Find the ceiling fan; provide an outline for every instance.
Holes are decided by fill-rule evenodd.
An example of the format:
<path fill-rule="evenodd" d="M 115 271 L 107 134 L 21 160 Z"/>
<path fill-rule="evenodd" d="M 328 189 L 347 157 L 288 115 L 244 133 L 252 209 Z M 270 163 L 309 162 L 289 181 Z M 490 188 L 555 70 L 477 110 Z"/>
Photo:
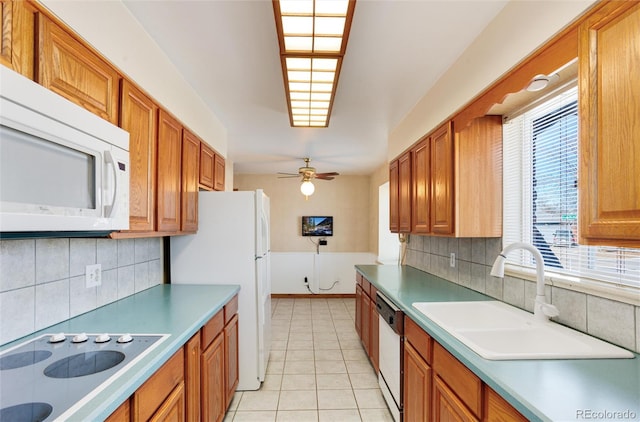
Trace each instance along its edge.
<path fill-rule="evenodd" d="M 297 173 L 288 173 L 278 172 L 280 178 L 287 178 L 300 177 L 302 178 L 301 191 L 307 197 L 314 192 L 315 188 L 311 181 L 313 179 L 328 180 L 332 180 L 340 174 L 336 172 L 317 173 L 315 168 L 310 166 L 311 159 L 307 157 L 303 158 L 305 165 L 299 168 Z"/>

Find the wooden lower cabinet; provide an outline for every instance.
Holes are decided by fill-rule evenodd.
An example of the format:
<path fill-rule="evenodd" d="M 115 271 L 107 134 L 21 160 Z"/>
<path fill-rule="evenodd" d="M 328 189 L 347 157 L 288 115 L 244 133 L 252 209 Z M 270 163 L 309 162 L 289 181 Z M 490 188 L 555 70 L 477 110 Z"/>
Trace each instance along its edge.
<path fill-rule="evenodd" d="M 225 358 L 224 362 L 225 386 L 225 411 L 231 402 L 239 381 L 239 335 L 238 316 L 236 313 L 227 324 L 224 329 L 224 338 Z"/>
<path fill-rule="evenodd" d="M 405 330 L 403 376 L 404 422 L 447 421 L 526 422 L 527 419 L 458 360 L 433 339 L 406 315 L 404 325 Z"/>
<path fill-rule="evenodd" d="M 154 420 L 166 420 L 183 421 L 185 417 L 184 394 L 184 350 L 180 349 L 153 375 L 134 393 L 132 401 L 132 422 Z"/>
<path fill-rule="evenodd" d="M 471 422 L 475 422 L 479 421 L 456 395 L 439 376 L 433 376 L 433 421 L 448 421 Z"/>
<path fill-rule="evenodd" d="M 225 365 L 224 334 L 220 333 L 209 346 L 202 352 L 201 377 L 201 396 L 202 421 L 221 421 L 224 417 L 226 409 L 225 384 Z"/>
<path fill-rule="evenodd" d="M 404 419 L 405 422 L 417 422 L 429 420 L 431 412 L 431 390 L 432 370 L 428 363 L 423 359 L 410 342 L 405 341 L 404 346 L 404 377 L 403 381 L 404 395 L 403 399 Z"/>
<path fill-rule="evenodd" d="M 185 344 L 185 395 L 186 415 L 187 421 L 200 421 L 200 414 L 201 382 L 200 378 L 201 370 L 201 336 L 199 331 Z"/>
<path fill-rule="evenodd" d="M 109 417 L 105 419 L 105 422 L 129 422 L 131 419 L 131 406 L 130 401 L 128 398 L 124 403 L 119 406 Z"/>
<path fill-rule="evenodd" d="M 376 295 L 377 289 L 370 284 L 366 279 L 359 274 L 356 274 L 356 299 L 355 322 L 356 330 L 368 357 L 376 373 L 379 371 L 379 322 L 378 313 L 376 307 Z"/>
<path fill-rule="evenodd" d="M 148 421 L 152 422 L 181 422 L 185 421 L 185 389 L 184 382 L 182 382 L 177 386 L 176 386 L 167 399 L 163 402 L 161 406 Z"/>

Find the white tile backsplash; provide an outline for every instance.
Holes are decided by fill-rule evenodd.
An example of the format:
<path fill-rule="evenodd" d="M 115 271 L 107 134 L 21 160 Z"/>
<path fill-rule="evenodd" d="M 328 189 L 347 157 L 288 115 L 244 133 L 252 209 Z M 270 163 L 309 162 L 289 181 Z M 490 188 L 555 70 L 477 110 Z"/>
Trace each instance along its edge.
<path fill-rule="evenodd" d="M 532 312 L 536 291 L 535 282 L 514 277 L 497 278 L 490 275 L 490 269 L 502 248 L 502 238 L 453 238 L 411 235 L 411 241 L 407 246 L 407 257 L 406 264 L 461 285 L 486 294 L 491 297 Z M 559 323 L 640 353 L 640 307 L 587 294 L 545 285 L 545 296 L 547 301 L 556 305 L 560 309 Z M 450 252 L 456 253 L 456 268 L 451 268 L 449 264 Z"/>
<path fill-rule="evenodd" d="M 0 345 L 57 323 L 115 301 L 163 282 L 162 238 L 112 240 L 87 238 L 0 240 Z M 86 265 L 98 263 L 102 265 L 102 285 L 86 289 L 84 273 Z"/>

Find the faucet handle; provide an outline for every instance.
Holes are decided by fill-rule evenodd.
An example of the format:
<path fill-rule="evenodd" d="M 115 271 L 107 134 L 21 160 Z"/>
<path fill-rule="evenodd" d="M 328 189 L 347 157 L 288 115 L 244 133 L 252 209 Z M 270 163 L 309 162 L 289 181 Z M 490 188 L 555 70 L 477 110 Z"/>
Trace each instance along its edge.
<path fill-rule="evenodd" d="M 559 316 L 559 311 L 557 307 L 551 304 L 545 303 L 543 304 L 542 305 L 542 310 L 544 314 L 548 317 L 555 317 Z"/>

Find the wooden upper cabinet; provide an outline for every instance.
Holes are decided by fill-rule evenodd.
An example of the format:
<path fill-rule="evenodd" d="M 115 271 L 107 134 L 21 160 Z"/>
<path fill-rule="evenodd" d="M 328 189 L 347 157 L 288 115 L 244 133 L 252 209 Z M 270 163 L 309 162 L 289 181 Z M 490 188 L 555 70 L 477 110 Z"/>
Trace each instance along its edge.
<path fill-rule="evenodd" d="M 214 183 L 213 188 L 217 191 L 225 191 L 225 159 L 221 156 L 219 154 L 215 154 L 214 161 Z"/>
<path fill-rule="evenodd" d="M 454 170 L 455 178 L 455 225 L 454 229 L 457 237 L 502 237 L 502 194 L 503 190 L 502 153 L 502 116 L 485 116 L 473 120 L 470 125 L 455 133 L 454 143 L 455 165 Z"/>
<path fill-rule="evenodd" d="M 411 149 L 412 173 L 412 233 L 423 234 L 430 232 L 430 181 L 431 177 L 430 160 L 430 143 L 428 138 L 419 142 L 415 147 Z"/>
<path fill-rule="evenodd" d="M 200 187 L 206 190 L 212 190 L 214 186 L 215 153 L 212 148 L 207 145 L 206 143 L 202 142 L 200 146 L 200 160 L 199 179 L 199 183 Z"/>
<path fill-rule="evenodd" d="M 123 78 L 121 86 L 120 115 L 120 126 L 130 134 L 129 146 L 130 156 L 130 231 L 155 231 L 155 202 L 156 168 L 157 126 L 157 107 L 153 101 L 128 81 Z"/>
<path fill-rule="evenodd" d="M 627 247 L 640 247 L 640 155 L 640 71 L 640 56 L 638 49 L 640 42 L 640 2 L 611 2 L 606 4 L 579 26 L 579 113 L 580 117 L 579 140 L 579 235 L 581 244 L 605 245 Z"/>
<path fill-rule="evenodd" d="M 200 147 L 201 143 L 200 139 L 188 131 L 184 129 L 182 144 L 182 162 L 181 171 L 182 175 L 181 179 L 182 183 L 181 194 L 181 231 L 193 233 L 197 231 L 198 225 L 198 202 L 199 180 Z"/>
<path fill-rule="evenodd" d="M 436 234 L 452 234 L 454 227 L 454 218 L 453 205 L 454 195 L 453 190 L 454 186 L 453 171 L 454 164 L 453 159 L 452 122 L 447 122 L 433 133 L 430 138 L 431 142 L 431 231 Z"/>
<path fill-rule="evenodd" d="M 35 9 L 27 1 L 0 0 L 0 40 L 0 64 L 10 68 L 28 78 L 34 80 L 35 32 Z"/>
<path fill-rule="evenodd" d="M 181 224 L 181 174 L 182 128 L 181 124 L 164 110 L 160 109 L 158 121 L 158 160 L 157 183 L 157 231 L 176 232 L 180 230 Z"/>
<path fill-rule="evenodd" d="M 118 99 L 119 75 L 117 71 L 82 43 L 41 13 L 38 13 L 38 57 L 36 81 L 42 85 L 114 124 L 118 123 Z"/>
<path fill-rule="evenodd" d="M 391 232 L 398 233 L 399 227 L 399 173 L 398 160 L 395 160 L 390 163 L 389 168 L 389 228 Z"/>
<path fill-rule="evenodd" d="M 411 230 L 411 216 L 412 212 L 411 207 L 412 194 L 411 187 L 411 156 L 410 152 L 407 152 L 398 159 L 398 216 L 399 224 L 398 231 L 401 233 L 409 233 Z"/>

